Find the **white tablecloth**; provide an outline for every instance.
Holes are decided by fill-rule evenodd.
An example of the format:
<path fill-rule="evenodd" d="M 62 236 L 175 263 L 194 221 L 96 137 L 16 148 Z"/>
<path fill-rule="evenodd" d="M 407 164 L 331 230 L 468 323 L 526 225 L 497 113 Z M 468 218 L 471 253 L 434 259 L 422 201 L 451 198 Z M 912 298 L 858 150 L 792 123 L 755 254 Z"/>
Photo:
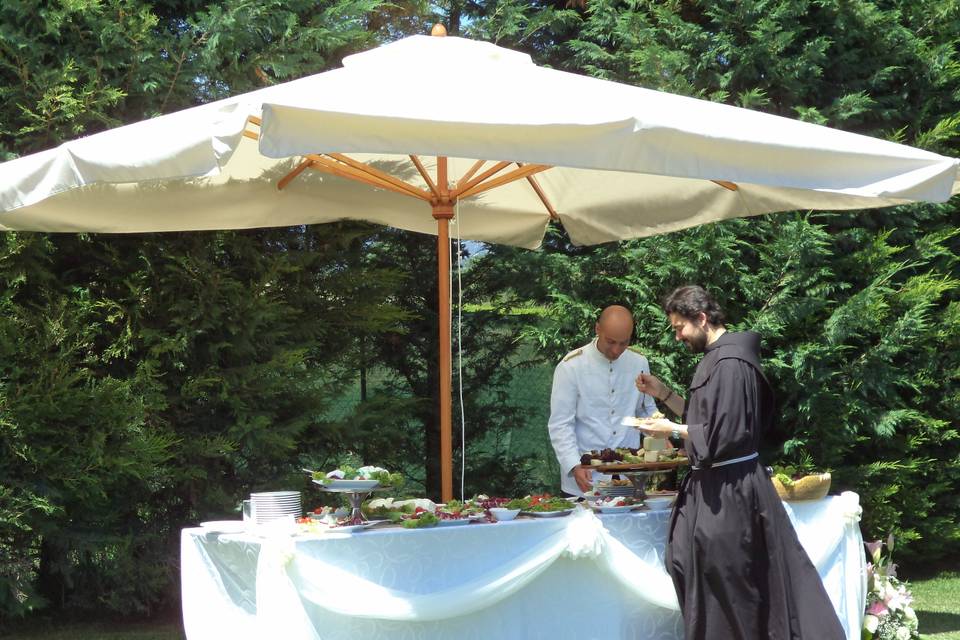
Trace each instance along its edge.
<path fill-rule="evenodd" d="M 595 516 L 584 510 L 567 517 L 419 530 L 375 529 L 352 535 L 342 534 L 263 538 L 245 534 L 222 534 L 199 528 L 182 530 L 182 587 L 184 626 L 189 640 L 282 638 L 289 640 L 464 638 L 645 638 L 670 640 L 682 638 L 682 628 L 673 588 L 661 565 L 670 511 Z M 859 505 L 856 494 L 849 493 L 819 501 L 786 505 L 802 543 L 819 571 L 850 640 L 858 639 L 865 594 L 865 561 L 858 523 Z"/>

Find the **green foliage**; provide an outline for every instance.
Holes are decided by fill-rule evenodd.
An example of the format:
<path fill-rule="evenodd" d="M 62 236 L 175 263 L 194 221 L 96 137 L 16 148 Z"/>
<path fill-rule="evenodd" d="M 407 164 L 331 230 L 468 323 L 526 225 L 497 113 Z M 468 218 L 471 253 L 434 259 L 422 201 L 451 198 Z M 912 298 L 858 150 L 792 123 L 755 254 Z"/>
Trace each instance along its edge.
<path fill-rule="evenodd" d="M 10 615 L 19 616 L 43 605 L 44 601 L 36 591 L 34 582 L 35 568 L 32 559 L 39 552 L 38 541 L 31 523 L 37 518 L 54 514 L 58 510 L 47 500 L 24 488 L 12 485 L 0 485 L 0 609 Z M 11 430 L 11 425 L 3 424 L 4 431 Z"/>
<path fill-rule="evenodd" d="M 637 316 L 636 343 L 650 359 L 653 371 L 675 389 L 684 389 L 696 360 L 674 341 L 657 301 L 676 285 L 700 281 L 716 292 L 729 313 L 732 329 L 756 329 L 764 335 L 764 363 L 778 395 L 779 418 L 775 432 L 768 435 L 764 456 L 768 463 L 800 464 L 833 471 L 833 490 L 855 490 L 862 496 L 865 531 L 895 531 L 903 543 L 902 558 L 913 561 L 921 548 L 926 559 L 953 554 L 960 540 L 956 519 L 958 478 L 957 397 L 957 322 L 956 215 L 945 210 L 942 219 L 911 225 L 911 217 L 926 216 L 901 209 L 902 227 L 897 231 L 831 227 L 833 215 L 783 215 L 721 223 L 666 236 L 568 252 L 561 244 L 562 261 L 547 249 L 536 266 L 530 264 L 531 255 L 493 247 L 483 258 L 514 274 L 535 268 L 544 275 L 540 287 L 506 290 L 499 295 L 513 305 L 525 300 L 550 303 L 551 311 L 525 327 L 523 335 L 536 343 L 550 362 L 589 338 L 596 312 L 610 301 L 625 301 Z"/>
<path fill-rule="evenodd" d="M 960 529 L 956 526 L 960 413 L 957 388 L 958 209 L 949 203 L 854 214 L 785 214 L 725 222 L 662 237 L 589 248 L 572 247 L 559 229 L 548 235 L 543 253 L 531 254 L 494 246 L 482 259 L 501 287 L 497 299 L 514 306 L 549 304 L 549 312 L 521 329 L 550 363 L 589 337 L 597 310 L 612 302 L 627 302 L 637 313 L 637 343 L 650 359 L 654 372 L 677 390 L 689 380 L 696 361 L 671 339 L 657 301 L 678 284 L 702 283 L 718 294 L 736 328 L 758 329 L 765 337 L 764 364 L 778 392 L 780 419 L 763 452 L 768 462 L 796 463 L 808 455 L 817 467 L 834 469 L 834 488 L 858 490 L 863 502 L 865 532 L 897 532 L 905 561 L 943 557 L 960 549 Z M 540 61 L 601 77 L 749 107 L 922 146 L 954 156 L 958 154 L 960 2 L 901 3 L 788 1 L 623 3 L 598 0 L 575 6 L 574 20 L 555 20 L 514 41 Z M 502 15 L 495 10 L 480 15 L 474 27 L 479 33 Z M 528 3 L 523 24 L 530 24 L 539 4 Z M 528 273 L 542 274 L 536 280 L 516 277 Z"/>
<path fill-rule="evenodd" d="M 372 268 L 397 269 L 412 275 L 395 290 L 397 304 L 405 313 L 399 333 L 374 335 L 369 342 L 367 357 L 379 367 L 393 372 L 361 406 L 360 416 L 368 411 L 365 406 L 371 401 L 385 403 L 373 406 L 391 407 L 394 413 L 384 421 L 391 428 L 385 432 L 382 424 L 376 425 L 381 435 L 372 435 L 374 443 L 383 440 L 383 446 L 373 447 L 371 462 L 384 465 L 383 454 L 404 456 L 396 467 L 405 469 L 415 485 L 421 485 L 428 496 L 439 498 L 440 489 L 439 448 L 439 406 L 437 288 L 435 239 L 387 229 L 379 232 L 365 248 Z M 461 406 L 467 418 L 465 427 L 466 443 L 480 442 L 490 433 L 507 431 L 523 419 L 523 410 L 507 401 L 506 386 L 511 377 L 511 371 L 502 365 L 515 353 L 519 345 L 516 334 L 523 318 L 502 313 L 500 307 L 488 306 L 461 313 L 461 332 L 454 336 L 454 449 L 462 447 L 462 437 L 457 436 Z M 471 269 L 463 280 L 463 300 L 490 298 L 490 281 Z M 481 478 L 487 476 L 468 469 L 466 478 Z M 397 396 L 410 399 L 401 404 L 391 399 Z M 454 451 L 454 460 L 460 459 L 460 451 Z M 467 495 L 483 490 L 478 487 Z M 462 399 L 458 391 L 462 381 Z"/>
<path fill-rule="evenodd" d="M 377 34 L 367 29 L 368 17 L 384 3 L 377 0 L 341 0 L 332 2 L 227 0 L 212 3 L 172 2 L 156 6 L 137 0 L 90 0 L 29 2 L 14 0 L 0 4 L 0 104 L 5 104 L 0 122 L 0 160 L 47 148 L 74 137 L 246 91 L 335 66 L 342 56 L 376 44 Z"/>
<path fill-rule="evenodd" d="M 61 236 L 53 242 L 39 235 L 8 234 L 1 270 L 4 312 L 0 325 L 0 378 L 3 382 L 0 476 L 35 499 L 26 507 L 0 500 L 5 512 L 25 511 L 13 522 L 23 555 L 10 562 L 9 588 L 29 607 L 31 576 L 47 599 L 64 608 L 149 612 L 167 597 L 175 578 L 168 555 L 176 552 L 175 533 L 185 524 L 234 512 L 241 496 L 254 489 L 302 485 L 297 465 L 300 450 L 341 451 L 354 437 L 325 417 L 342 387 L 355 375 L 343 365 L 350 362 L 355 333 L 392 331 L 404 314 L 386 300 L 397 281 L 387 269 L 364 269 L 364 247 L 355 241 L 371 231 L 367 227 L 338 225 L 321 229 L 293 228 L 240 233 L 178 234 L 115 237 Z"/>
<path fill-rule="evenodd" d="M 362 226 L 334 225 L 321 230 L 297 228 L 244 233 L 166 234 L 126 237 L 6 234 L 0 254 L 0 354 L 0 479 L 0 616 L 20 615 L 42 605 L 85 611 L 150 612 L 176 598 L 177 531 L 187 523 L 234 512 L 240 497 L 250 490 L 304 482 L 295 469 L 299 451 L 342 450 L 351 435 L 327 416 L 333 400 L 352 377 L 357 333 L 392 332 L 404 314 L 386 299 L 403 276 L 392 269 L 365 269 L 363 240 L 372 230 Z M 131 0 L 99 2 L 6 2 L 0 8 L 0 157 L 29 153 L 84 134 L 337 65 L 341 56 L 373 44 L 378 36 L 367 24 L 379 1 L 167 3 L 157 6 Z"/>

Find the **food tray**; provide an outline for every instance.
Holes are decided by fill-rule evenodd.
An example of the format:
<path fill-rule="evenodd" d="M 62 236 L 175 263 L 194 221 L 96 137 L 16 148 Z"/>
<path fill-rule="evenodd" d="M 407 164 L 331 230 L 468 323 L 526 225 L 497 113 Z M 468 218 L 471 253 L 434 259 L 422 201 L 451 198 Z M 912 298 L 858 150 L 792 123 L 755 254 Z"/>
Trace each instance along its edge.
<path fill-rule="evenodd" d="M 573 508 L 568 509 L 549 511 L 529 511 L 523 510 L 519 513 L 521 515 L 539 518 L 545 518 L 566 516 L 573 512 Z"/>
<path fill-rule="evenodd" d="M 688 457 L 680 457 L 680 458 L 655 462 L 633 463 L 610 463 L 590 466 L 591 470 L 604 473 L 652 471 L 657 471 L 670 470 L 678 467 L 688 465 Z"/>

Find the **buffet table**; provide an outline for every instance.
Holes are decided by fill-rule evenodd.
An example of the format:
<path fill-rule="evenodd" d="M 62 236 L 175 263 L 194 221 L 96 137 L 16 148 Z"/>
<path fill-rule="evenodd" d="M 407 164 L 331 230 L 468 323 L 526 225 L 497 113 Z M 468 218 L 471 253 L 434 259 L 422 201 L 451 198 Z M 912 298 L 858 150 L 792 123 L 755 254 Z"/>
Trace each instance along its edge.
<path fill-rule="evenodd" d="M 314 535 L 257 537 L 247 533 L 221 533 L 205 528 L 183 529 L 181 543 L 184 629 L 189 640 L 281 637 L 285 640 L 404 638 L 682 638 L 682 626 L 672 585 L 661 564 L 670 511 L 644 511 L 600 516 L 579 508 L 570 516 L 417 530 L 375 528 L 355 534 L 323 533 Z M 865 561 L 859 527 L 859 500 L 855 493 L 848 493 L 813 502 L 786 504 L 802 543 L 818 569 L 850 640 L 858 639 L 865 596 Z"/>

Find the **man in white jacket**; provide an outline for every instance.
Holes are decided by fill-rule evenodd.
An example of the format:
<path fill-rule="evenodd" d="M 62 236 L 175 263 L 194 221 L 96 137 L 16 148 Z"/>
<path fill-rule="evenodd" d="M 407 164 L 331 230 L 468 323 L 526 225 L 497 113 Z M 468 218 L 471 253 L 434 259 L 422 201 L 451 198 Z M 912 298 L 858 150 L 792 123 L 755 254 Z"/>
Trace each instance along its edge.
<path fill-rule="evenodd" d="M 647 358 L 628 348 L 632 337 L 634 323 L 630 311 L 623 306 L 611 305 L 603 310 L 595 326 L 596 338 L 588 344 L 567 354 L 555 369 L 551 398 L 551 413 L 548 425 L 549 434 L 561 469 L 561 488 L 566 494 L 578 496 L 589 490 L 594 480 L 594 474 L 589 465 L 580 465 L 581 454 L 594 450 L 623 447 L 640 448 L 640 433 L 634 428 L 620 425 L 624 417 L 648 417 L 657 410 L 653 397 L 638 391 L 635 382 L 640 373 L 650 373 Z"/>

